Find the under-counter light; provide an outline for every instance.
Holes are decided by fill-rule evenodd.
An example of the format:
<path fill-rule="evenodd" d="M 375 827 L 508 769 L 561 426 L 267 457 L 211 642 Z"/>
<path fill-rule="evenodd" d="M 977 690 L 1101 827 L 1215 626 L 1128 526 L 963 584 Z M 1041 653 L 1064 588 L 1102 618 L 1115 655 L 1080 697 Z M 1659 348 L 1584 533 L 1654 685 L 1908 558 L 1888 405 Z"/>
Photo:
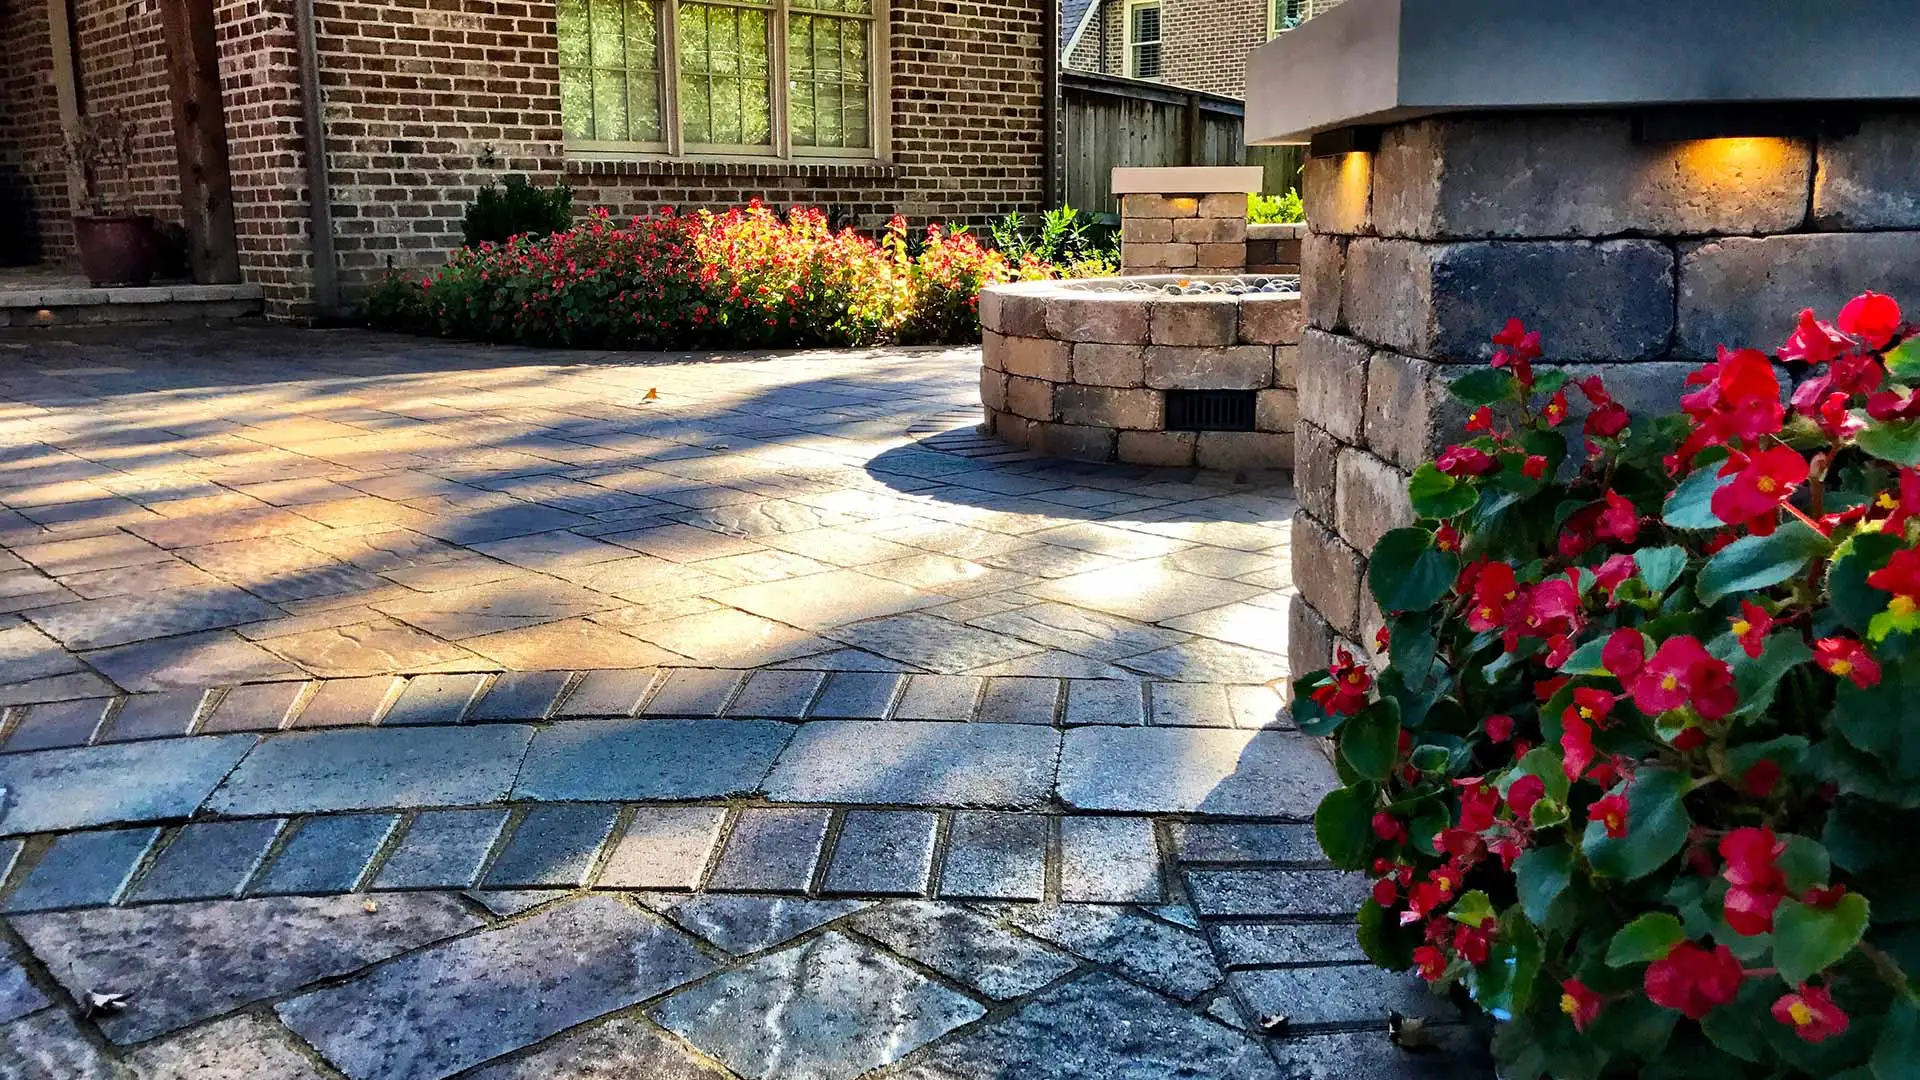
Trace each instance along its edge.
<path fill-rule="evenodd" d="M 1349 126 L 1321 132 L 1312 135 L 1309 142 L 1309 156 L 1316 158 L 1328 158 L 1357 153 L 1370 154 L 1380 149 L 1381 129 L 1374 126 Z"/>
<path fill-rule="evenodd" d="M 1827 107 L 1784 105 L 1730 105 L 1648 109 L 1634 118 L 1633 135 L 1636 141 L 1647 143 L 1691 142 L 1709 140 L 1758 140 L 1836 138 L 1858 133 L 1859 116 L 1850 110 Z"/>

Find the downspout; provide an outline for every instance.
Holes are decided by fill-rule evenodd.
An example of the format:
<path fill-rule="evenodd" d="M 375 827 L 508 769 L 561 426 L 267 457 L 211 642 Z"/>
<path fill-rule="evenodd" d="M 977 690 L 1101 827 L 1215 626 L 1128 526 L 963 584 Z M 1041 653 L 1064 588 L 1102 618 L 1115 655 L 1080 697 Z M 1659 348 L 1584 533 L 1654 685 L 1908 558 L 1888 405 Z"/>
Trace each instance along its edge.
<path fill-rule="evenodd" d="M 322 320 L 337 316 L 341 307 L 331 208 L 331 186 L 326 151 L 326 142 L 313 0 L 295 0 L 295 26 L 301 92 L 313 268 L 313 299 L 316 317 Z"/>
<path fill-rule="evenodd" d="M 1045 98 L 1043 108 L 1043 187 L 1042 210 L 1058 205 L 1060 186 L 1060 107 L 1061 103 L 1060 50 L 1061 0 L 1043 0 L 1042 36 L 1043 40 L 1043 78 Z"/>

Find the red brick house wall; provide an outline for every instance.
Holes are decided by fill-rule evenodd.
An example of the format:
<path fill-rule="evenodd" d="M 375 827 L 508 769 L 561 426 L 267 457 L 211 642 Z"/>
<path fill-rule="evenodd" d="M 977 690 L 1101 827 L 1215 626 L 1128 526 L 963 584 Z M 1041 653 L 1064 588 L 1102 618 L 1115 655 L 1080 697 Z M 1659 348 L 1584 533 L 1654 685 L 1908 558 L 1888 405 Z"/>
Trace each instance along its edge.
<path fill-rule="evenodd" d="M 1248 53 L 1270 40 L 1268 0 L 1161 0 L 1162 40 L 1162 73 L 1158 80 L 1176 86 L 1244 99 Z M 1066 54 L 1065 63 L 1072 68 L 1126 76 L 1126 0 L 1099 0 L 1081 37 Z M 1336 6 L 1341 0 L 1313 0 L 1308 7 L 1317 14 Z"/>
<path fill-rule="evenodd" d="M 312 265 L 302 112 L 293 0 L 222 0 L 217 10 L 221 82 L 242 280 L 262 285 L 271 312 L 304 313 L 312 302 Z"/>
<path fill-rule="evenodd" d="M 169 84 L 161 23 L 154 0 L 73 0 L 74 56 L 82 113 L 90 115 L 118 114 L 135 127 L 134 156 L 123 176 L 109 171 L 101 177 L 101 188 L 113 202 L 170 222 L 180 220 L 178 158 L 173 134 Z"/>
<path fill-rule="evenodd" d="M 0 52 L 0 265 L 64 256 L 72 247 L 70 222 L 65 212 L 70 195 L 63 151 L 57 96 L 53 80 L 53 48 L 47 20 L 47 4 L 22 1 L 0 7 L 0 40 L 8 43 Z"/>

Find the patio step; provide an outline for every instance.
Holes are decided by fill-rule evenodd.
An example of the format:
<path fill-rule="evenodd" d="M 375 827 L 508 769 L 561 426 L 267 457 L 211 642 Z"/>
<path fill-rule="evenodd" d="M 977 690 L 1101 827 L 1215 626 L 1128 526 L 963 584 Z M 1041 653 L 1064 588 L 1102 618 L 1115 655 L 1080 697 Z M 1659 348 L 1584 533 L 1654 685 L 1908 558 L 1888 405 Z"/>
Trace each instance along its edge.
<path fill-rule="evenodd" d="M 0 289 L 0 327 L 16 326 L 37 327 L 137 323 L 196 323 L 260 318 L 263 310 L 263 290 L 257 283 L 212 285 L 187 284 L 102 288 L 68 286 Z"/>

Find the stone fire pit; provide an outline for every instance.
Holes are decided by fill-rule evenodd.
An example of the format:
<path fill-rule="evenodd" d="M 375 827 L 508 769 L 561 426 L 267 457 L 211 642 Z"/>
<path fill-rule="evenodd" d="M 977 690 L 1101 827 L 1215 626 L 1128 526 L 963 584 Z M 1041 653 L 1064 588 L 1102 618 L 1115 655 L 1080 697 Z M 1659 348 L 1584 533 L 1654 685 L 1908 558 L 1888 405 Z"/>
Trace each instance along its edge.
<path fill-rule="evenodd" d="M 1047 454 L 1091 461 L 1242 470 L 1293 467 L 1296 356 L 1304 319 L 1297 277 L 1241 275 L 1213 277 L 1141 277 L 1020 283 L 987 288 L 980 296 L 980 314 L 984 333 L 981 389 L 988 427 L 1003 440 Z"/>

